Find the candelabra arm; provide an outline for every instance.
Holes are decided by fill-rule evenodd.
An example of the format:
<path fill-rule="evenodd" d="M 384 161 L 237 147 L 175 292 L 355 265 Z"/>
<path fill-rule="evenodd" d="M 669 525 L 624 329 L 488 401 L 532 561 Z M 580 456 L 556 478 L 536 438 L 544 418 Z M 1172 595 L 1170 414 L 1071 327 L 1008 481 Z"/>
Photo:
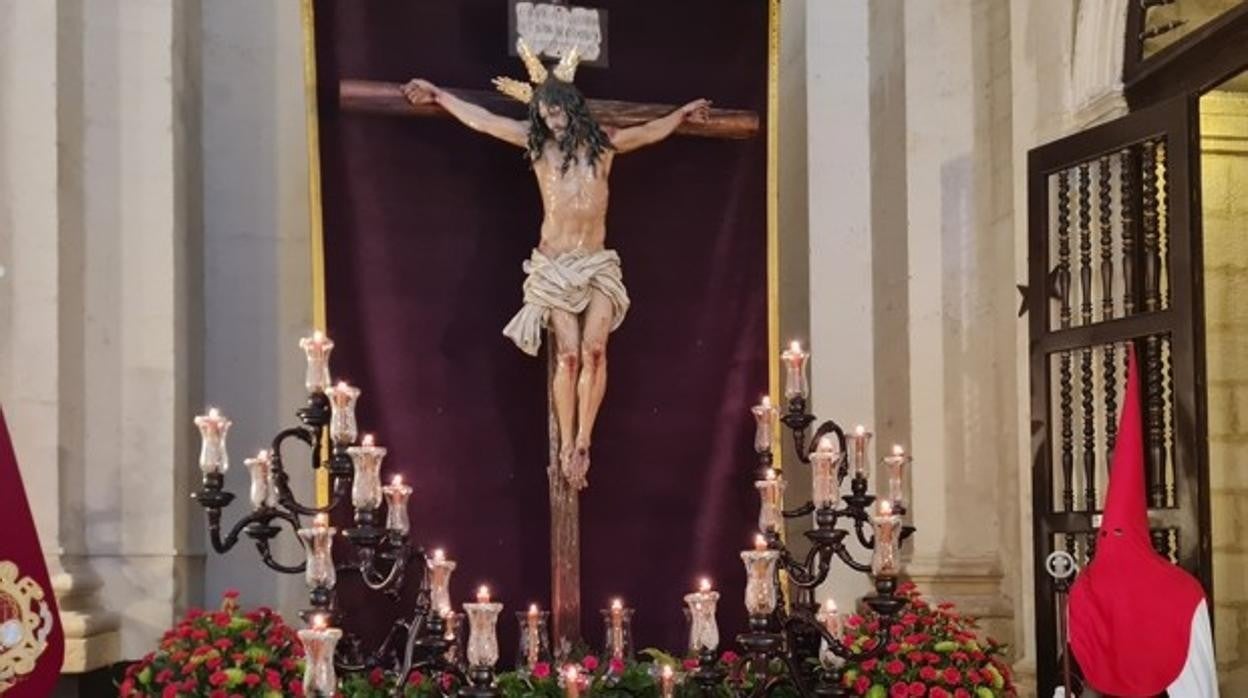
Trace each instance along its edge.
<path fill-rule="evenodd" d="M 842 542 L 833 548 L 837 556 L 849 567 L 857 572 L 866 573 L 871 573 L 871 568 L 870 564 L 863 564 L 854 560 L 847 547 Z"/>
<path fill-rule="evenodd" d="M 306 561 L 302 561 L 296 565 L 286 565 L 279 562 L 273 557 L 270 545 L 271 538 L 275 536 L 280 529 L 273 528 L 270 535 L 256 536 L 256 547 L 265 565 L 271 569 L 286 574 L 296 574 L 303 573 L 306 569 Z M 269 509 L 268 513 L 272 515 L 264 524 L 275 519 L 283 521 L 290 526 L 292 533 L 297 533 L 299 526 L 298 518 L 294 515 L 287 512 Z"/>
<path fill-rule="evenodd" d="M 794 558 L 787 548 L 782 548 L 779 565 L 788 575 L 790 583 L 802 588 L 814 588 L 823 582 L 830 570 L 830 559 L 826 556 L 821 554 L 821 548 L 813 545 L 808 551 L 804 562 L 800 562 Z M 816 569 L 816 563 L 818 563 L 818 571 L 811 571 Z"/>
<path fill-rule="evenodd" d="M 856 537 L 859 543 L 866 549 L 874 549 L 874 532 L 869 539 L 865 531 L 867 527 L 865 524 L 865 515 L 861 516 L 854 515 L 854 528 Z"/>
<path fill-rule="evenodd" d="M 267 525 L 272 519 L 280 517 L 280 513 L 272 509 L 260 509 L 249 514 L 236 522 L 224 539 L 221 536 L 221 510 L 217 508 L 208 508 L 206 512 L 210 537 L 210 542 L 215 552 L 219 554 L 224 554 L 231 550 L 238 542 L 240 534 L 250 525 Z"/>
<path fill-rule="evenodd" d="M 796 508 L 782 511 L 783 518 L 797 518 L 807 516 L 815 511 L 815 507 L 812 501 L 807 501 L 806 503 Z"/>
<path fill-rule="evenodd" d="M 391 591 L 397 593 L 404 575 L 407 561 L 411 554 L 410 549 L 405 546 L 400 550 L 396 550 L 393 561 L 388 572 L 382 576 L 376 564 L 376 555 L 370 551 L 360 557 L 363 558 L 357 568 L 365 584 L 374 591 Z M 369 549 L 362 549 L 362 552 Z"/>
<path fill-rule="evenodd" d="M 424 629 L 429 602 L 423 591 L 417 601 L 415 610 L 411 621 L 407 624 L 408 632 L 405 644 L 397 682 L 395 687 L 394 698 L 402 698 L 408 676 L 413 668 L 416 643 Z"/>

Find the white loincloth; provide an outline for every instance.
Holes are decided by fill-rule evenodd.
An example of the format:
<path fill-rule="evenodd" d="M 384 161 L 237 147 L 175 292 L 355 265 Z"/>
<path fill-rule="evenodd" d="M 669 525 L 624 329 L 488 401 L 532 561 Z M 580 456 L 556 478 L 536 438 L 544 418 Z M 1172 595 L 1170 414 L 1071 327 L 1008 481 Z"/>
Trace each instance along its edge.
<path fill-rule="evenodd" d="M 613 307 L 612 332 L 622 323 L 630 303 L 623 281 L 619 256 L 614 250 L 601 250 L 594 252 L 577 249 L 559 254 L 553 259 L 535 249 L 529 259 L 522 264 L 527 277 L 523 285 L 524 304 L 520 311 L 509 321 L 503 331 L 525 353 L 536 356 L 542 342 L 542 331 L 548 324 L 551 309 L 558 309 L 579 316 L 589 304 L 593 290 L 598 290 L 609 299 Z"/>

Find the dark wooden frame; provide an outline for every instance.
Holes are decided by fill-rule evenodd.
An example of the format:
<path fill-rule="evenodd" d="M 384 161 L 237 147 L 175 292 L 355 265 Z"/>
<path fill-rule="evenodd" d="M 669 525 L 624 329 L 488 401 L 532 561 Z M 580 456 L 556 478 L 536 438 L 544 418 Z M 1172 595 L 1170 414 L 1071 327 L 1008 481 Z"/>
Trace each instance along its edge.
<path fill-rule="evenodd" d="M 1180 530 L 1180 563 L 1199 577 L 1212 597 L 1207 454 L 1199 189 L 1199 149 L 1196 145 L 1197 105 L 1195 97 L 1182 96 L 1032 150 L 1028 158 L 1029 301 L 1034 560 L 1036 575 L 1037 672 L 1041 695 L 1051 695 L 1058 681 L 1057 633 L 1056 594 L 1053 582 L 1042 570 L 1055 536 L 1065 533 L 1087 534 L 1097 530 L 1094 512 L 1055 512 L 1051 354 L 1161 334 L 1170 335 L 1173 399 L 1175 507 L 1149 509 L 1150 527 Z M 1169 188 L 1167 204 L 1170 303 L 1168 308 L 1066 329 L 1052 329 L 1049 191 L 1053 174 L 1156 137 L 1166 139 Z M 1136 250 L 1141 229 L 1135 227 Z M 1140 293 L 1144 285 L 1135 283 L 1135 293 Z M 1138 210 L 1142 203 L 1137 199 L 1131 207 Z M 1144 265 L 1136 264 L 1136 276 Z"/>
<path fill-rule="evenodd" d="M 1204 92 L 1248 67 L 1248 0 L 1210 21 L 1147 59 L 1143 58 L 1143 40 L 1141 36 L 1145 28 L 1145 11 L 1138 0 L 1129 0 L 1129 9 L 1123 71 L 1125 95 L 1130 108 L 1134 110 L 1184 94 L 1194 96 Z"/>

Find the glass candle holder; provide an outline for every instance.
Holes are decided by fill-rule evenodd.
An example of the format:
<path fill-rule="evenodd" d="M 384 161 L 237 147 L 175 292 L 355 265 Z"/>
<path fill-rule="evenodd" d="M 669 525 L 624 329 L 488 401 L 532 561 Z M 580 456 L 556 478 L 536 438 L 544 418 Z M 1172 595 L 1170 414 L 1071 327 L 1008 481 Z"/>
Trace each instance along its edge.
<path fill-rule="evenodd" d="M 812 481 L 812 502 L 816 508 L 824 508 L 834 506 L 839 490 L 836 478 L 836 470 L 842 456 L 837 440 L 830 436 L 825 436 L 819 439 L 815 452 L 811 455 Z"/>
<path fill-rule="evenodd" d="M 704 650 L 713 651 L 717 649 L 719 642 L 719 633 L 716 617 L 716 609 L 720 594 L 710 588 L 710 583 L 704 580 L 699 590 L 685 595 L 684 600 L 688 608 L 690 622 L 689 645 L 691 651 L 696 655 Z"/>
<path fill-rule="evenodd" d="M 391 484 L 381 487 L 387 503 L 387 514 L 386 529 L 406 535 L 410 530 L 410 521 L 408 511 L 408 502 L 412 491 L 411 487 L 402 483 L 401 476 L 396 475 Z"/>
<path fill-rule="evenodd" d="M 758 616 L 770 614 L 775 608 L 777 601 L 777 593 L 775 585 L 775 574 L 779 551 L 767 549 L 761 550 L 755 549 L 740 552 L 747 575 L 747 581 L 745 593 L 745 604 L 749 614 Z"/>
<path fill-rule="evenodd" d="M 341 381 L 335 385 L 325 389 L 325 394 L 329 398 L 331 406 L 330 437 L 334 444 L 344 446 L 354 443 L 358 435 L 358 428 L 355 409 L 361 390 Z"/>
<path fill-rule="evenodd" d="M 835 601 L 831 598 L 827 598 L 816 613 L 816 619 L 829 635 L 839 640 L 843 633 L 843 625 Z M 838 662 L 839 658 L 831 650 L 829 645 L 825 639 L 821 644 L 821 659 L 826 667 Z"/>
<path fill-rule="evenodd" d="M 855 478 L 868 479 L 869 473 L 869 467 L 868 450 L 873 434 L 862 425 L 858 425 L 847 437 L 849 444 L 850 465 Z"/>
<path fill-rule="evenodd" d="M 276 502 L 276 493 L 271 493 L 271 458 L 267 450 L 261 450 L 253 457 L 244 459 L 244 464 L 250 474 L 250 500 L 254 510 L 259 510 L 267 506 L 273 506 Z"/>
<path fill-rule="evenodd" d="M 759 404 L 752 407 L 751 411 L 756 421 L 756 427 L 754 445 L 756 453 L 762 453 L 772 450 L 774 443 L 774 433 L 773 429 L 776 413 L 769 396 L 763 396 Z"/>
<path fill-rule="evenodd" d="M 538 662 L 548 662 L 552 659 L 548 637 L 548 630 L 549 612 L 539 610 L 536 605 L 531 605 L 527 611 L 519 611 L 515 613 L 519 626 L 519 639 L 516 666 L 531 671 Z"/>
<path fill-rule="evenodd" d="M 900 445 L 894 445 L 892 454 L 883 459 L 885 465 L 888 483 L 888 498 L 894 511 L 904 508 L 904 473 L 906 466 L 910 464 L 911 458 Z"/>
<path fill-rule="evenodd" d="M 805 397 L 809 391 L 807 372 L 807 361 L 810 355 L 802 349 L 800 342 L 792 341 L 788 349 L 782 351 L 781 358 L 786 368 L 785 395 L 786 399 L 792 399 L 796 397 Z"/>
<path fill-rule="evenodd" d="M 560 671 L 564 693 L 564 698 L 579 698 L 581 694 L 583 679 L 578 665 L 570 664 Z"/>
<path fill-rule="evenodd" d="M 659 672 L 659 685 L 661 698 L 673 698 L 675 685 L 675 672 L 673 668 L 670 664 L 664 664 Z"/>
<path fill-rule="evenodd" d="M 380 477 L 380 467 L 387 450 L 374 444 L 372 434 L 364 436 L 361 445 L 346 448 L 354 466 L 354 476 L 352 484 L 352 504 L 356 509 L 375 510 L 381 505 L 383 492 Z"/>
<path fill-rule="evenodd" d="M 871 567 L 873 576 L 897 576 L 901 572 L 900 549 L 900 539 L 902 528 L 901 517 L 893 512 L 890 502 L 885 500 L 879 503 L 877 513 L 872 518 L 874 533 L 874 544 Z"/>
<path fill-rule="evenodd" d="M 449 595 L 449 584 L 451 576 L 456 568 L 457 562 L 446 558 L 443 550 L 437 548 L 432 556 L 428 557 L 426 562 L 429 572 L 430 593 L 431 607 L 436 608 L 451 608 L 451 603 Z"/>
<path fill-rule="evenodd" d="M 334 665 L 334 657 L 336 646 L 342 635 L 342 631 L 338 628 L 326 627 L 324 616 L 316 615 L 314 619 L 314 627 L 299 630 L 297 634 L 303 644 L 305 653 L 305 671 L 303 681 L 305 693 L 310 696 L 334 696 L 337 690 L 337 681 Z"/>
<path fill-rule="evenodd" d="M 604 623 L 605 636 L 604 645 L 607 655 L 612 658 L 623 660 L 632 656 L 633 650 L 631 632 L 631 620 L 635 610 L 624 607 L 621 600 L 617 599 L 612 601 L 610 608 L 600 610 Z"/>
<path fill-rule="evenodd" d="M 328 518 L 324 513 L 316 516 L 312 526 L 298 529 L 298 535 L 304 544 L 306 557 L 305 580 L 309 588 L 323 587 L 332 590 L 336 584 L 336 572 L 332 555 L 333 538 L 338 529 L 328 525 Z"/>
<path fill-rule="evenodd" d="M 309 393 L 322 392 L 330 386 L 329 357 L 335 343 L 318 329 L 311 337 L 300 338 L 299 345 L 306 355 L 307 363 L 305 375 L 305 387 Z"/>
<path fill-rule="evenodd" d="M 226 437 L 232 422 L 215 408 L 210 408 L 206 415 L 196 416 L 193 421 L 200 431 L 201 437 L 201 449 L 199 463 L 202 472 L 205 476 L 212 475 L 222 475 L 228 471 L 229 464 L 228 453 L 226 445 Z"/>
<path fill-rule="evenodd" d="M 445 626 L 444 637 L 450 643 L 444 656 L 447 662 L 457 665 L 465 655 L 465 641 L 464 626 L 465 614 L 454 612 L 449 608 L 445 608 L 442 614 Z"/>
<path fill-rule="evenodd" d="M 470 667 L 492 667 L 497 663 L 499 656 L 496 628 L 499 615 L 504 607 L 501 603 L 488 601 L 488 594 L 483 596 L 479 594 L 477 603 L 465 603 L 463 606 L 468 618 L 470 632 L 467 649 L 467 657 Z"/>
<path fill-rule="evenodd" d="M 782 501 L 785 484 L 783 478 L 778 475 L 775 470 L 769 468 L 764 479 L 755 481 L 755 486 L 760 496 L 760 509 L 758 523 L 759 529 L 763 531 L 777 531 L 783 526 Z"/>

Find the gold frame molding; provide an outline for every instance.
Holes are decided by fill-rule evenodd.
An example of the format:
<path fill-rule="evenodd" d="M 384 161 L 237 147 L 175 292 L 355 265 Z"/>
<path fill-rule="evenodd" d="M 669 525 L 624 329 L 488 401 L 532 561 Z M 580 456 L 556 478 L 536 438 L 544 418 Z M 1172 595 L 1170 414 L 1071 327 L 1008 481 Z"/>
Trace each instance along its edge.
<path fill-rule="evenodd" d="M 779 381 L 780 325 L 779 309 L 779 133 L 778 129 L 781 34 L 781 0 L 768 0 L 768 49 L 766 197 L 768 347 L 768 392 L 774 404 L 780 405 Z M 304 71 L 308 160 L 308 175 L 310 235 L 313 295 L 313 323 L 315 329 L 327 331 L 320 147 L 319 134 L 317 70 L 316 59 L 314 0 L 300 0 L 304 51 Z M 323 470 L 317 472 L 316 497 L 319 506 L 328 504 L 328 476 Z M 778 470 L 782 469 L 784 449 L 776 449 L 774 465 Z"/>

